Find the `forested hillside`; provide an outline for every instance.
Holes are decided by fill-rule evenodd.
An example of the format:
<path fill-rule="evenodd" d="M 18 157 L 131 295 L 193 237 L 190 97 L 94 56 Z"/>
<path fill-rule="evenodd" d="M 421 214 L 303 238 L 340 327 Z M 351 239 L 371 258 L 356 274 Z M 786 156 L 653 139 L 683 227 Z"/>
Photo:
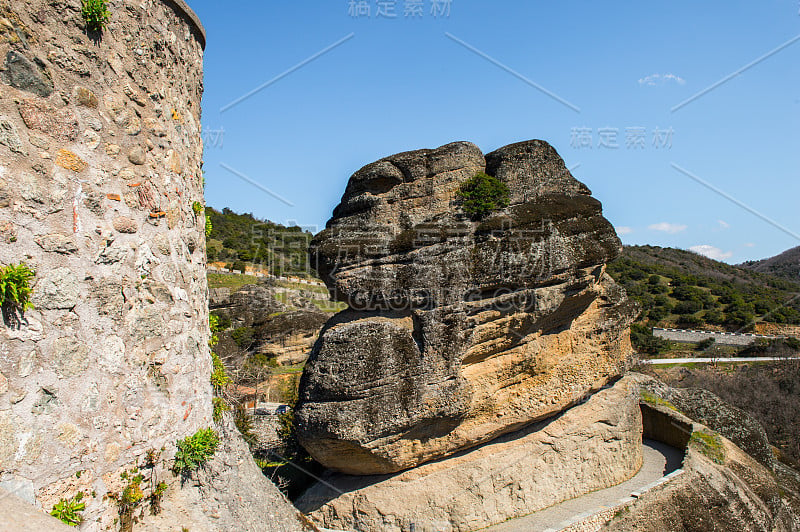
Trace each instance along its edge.
<path fill-rule="evenodd" d="M 243 271 L 246 265 L 255 266 L 276 275 L 313 276 L 307 261 L 307 250 L 312 234 L 296 226 L 288 227 L 266 220 L 261 220 L 250 214 L 238 214 L 225 207 L 221 212 L 209 207 L 207 212 L 213 227 L 208 241 L 207 252 L 209 262 L 225 262 L 233 269 Z"/>
<path fill-rule="evenodd" d="M 800 246 L 788 250 L 774 257 L 757 261 L 749 261 L 742 264 L 743 268 L 749 269 L 757 272 L 766 273 L 787 279 L 794 282 L 800 282 Z"/>
<path fill-rule="evenodd" d="M 689 327 L 711 326 L 731 330 L 746 328 L 755 321 L 767 321 L 784 324 L 800 324 L 800 284 L 778 277 L 715 261 L 688 251 L 650 246 L 630 246 L 625 248 L 621 257 L 608 266 L 608 271 L 643 308 L 639 321 L 649 320 L 650 325 Z"/>

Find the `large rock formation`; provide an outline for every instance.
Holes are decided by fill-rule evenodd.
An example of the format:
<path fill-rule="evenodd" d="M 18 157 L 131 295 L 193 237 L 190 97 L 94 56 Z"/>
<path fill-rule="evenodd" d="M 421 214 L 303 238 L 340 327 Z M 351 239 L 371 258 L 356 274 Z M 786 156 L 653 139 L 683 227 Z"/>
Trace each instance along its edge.
<path fill-rule="evenodd" d="M 463 142 L 392 156 L 366 166 L 353 175 L 328 227 L 312 241 L 311 257 L 334 298 L 352 306 L 329 321 L 312 353 L 304 375 L 296 415 L 299 440 L 317 460 L 330 468 L 350 474 L 381 474 L 399 471 L 479 445 L 564 410 L 624 371 L 630 354 L 628 328 L 636 310 L 605 272 L 605 264 L 619 255 L 621 244 L 587 187 L 573 178 L 554 149 L 543 141 L 532 141 L 507 146 L 485 157 L 475 145 Z M 505 183 L 510 191 L 509 206 L 481 220 L 471 220 L 459 207 L 458 189 L 469 179 L 484 171 Z"/>
<path fill-rule="evenodd" d="M 462 532 L 476 530 L 539 510 L 591 491 L 615 485 L 632 477 L 642 465 L 642 425 L 636 382 L 626 377 L 556 418 L 544 421 L 506 435 L 455 457 L 433 462 L 390 476 L 354 476 L 330 474 L 312 487 L 296 502 L 297 507 L 319 525 L 335 530 L 406 531 L 433 532 L 437 531 Z"/>

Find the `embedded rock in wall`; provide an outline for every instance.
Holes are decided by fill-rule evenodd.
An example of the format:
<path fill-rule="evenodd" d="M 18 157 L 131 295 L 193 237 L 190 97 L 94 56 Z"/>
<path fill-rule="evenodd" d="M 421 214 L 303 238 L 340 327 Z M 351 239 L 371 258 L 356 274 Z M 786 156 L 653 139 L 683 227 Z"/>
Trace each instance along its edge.
<path fill-rule="evenodd" d="M 543 141 L 529 141 L 505 147 L 485 157 L 475 145 L 464 142 L 391 156 L 360 169 L 352 177 L 328 227 L 312 241 L 311 258 L 334 298 L 352 306 L 327 322 L 304 373 L 296 415 L 299 440 L 315 458 L 329 468 L 351 474 L 379 474 L 395 472 L 475 446 L 564 410 L 626 369 L 631 352 L 628 330 L 636 309 L 605 272 L 605 264 L 619 254 L 622 245 L 587 188 L 573 178 L 554 149 Z M 508 207 L 473 221 L 459 208 L 459 189 L 465 181 L 484 171 L 504 182 L 510 191 Z"/>
<path fill-rule="evenodd" d="M 109 1 L 111 20 L 96 42 L 87 37 L 80 2 L 0 1 L 0 127 L 0 266 L 23 262 L 36 271 L 32 290 L 35 308 L 0 324 L 0 487 L 13 491 L 48 513 L 57 501 L 84 492 L 83 530 L 114 528 L 120 510 L 107 495 L 119 494 L 125 486 L 120 473 L 142 464 L 149 450 L 165 449 L 155 470 L 170 485 L 164 499 L 176 498 L 181 483 L 168 471 L 177 441 L 213 424 L 203 216 L 193 213 L 192 203 L 203 203 L 200 121 L 204 35 L 198 20 L 182 0 Z M 198 503 L 195 518 L 181 523 L 193 529 L 232 528 L 235 523 L 222 524 Z M 242 502 L 238 511 L 268 519 L 268 502 L 247 500 L 229 486 L 227 495 Z M 239 451 L 234 461 L 253 460 Z M 299 520 L 284 529 L 301 529 Z"/>

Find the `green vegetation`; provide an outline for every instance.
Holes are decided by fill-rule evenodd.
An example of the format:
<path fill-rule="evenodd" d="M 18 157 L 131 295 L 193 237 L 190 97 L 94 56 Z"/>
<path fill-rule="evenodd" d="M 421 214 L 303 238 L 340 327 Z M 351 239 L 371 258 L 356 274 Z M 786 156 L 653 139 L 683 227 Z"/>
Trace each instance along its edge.
<path fill-rule="evenodd" d="M 199 215 L 203 210 L 204 209 L 203 205 L 199 202 L 195 200 L 192 204 L 192 209 L 195 214 L 195 215 Z"/>
<path fill-rule="evenodd" d="M 800 284 L 715 261 L 686 251 L 648 246 L 625 247 L 622 257 L 608 265 L 608 273 L 643 307 L 639 322 L 647 322 L 649 326 L 696 328 L 714 326 L 731 330 L 746 329 L 756 321 L 766 321 L 784 324 L 800 324 L 800 298 L 795 298 L 800 291 Z"/>
<path fill-rule="evenodd" d="M 704 431 L 696 431 L 692 433 L 689 444 L 695 446 L 696 449 L 716 463 L 722 465 L 725 461 L 725 454 L 722 442 L 718 434 Z"/>
<path fill-rule="evenodd" d="M 671 402 L 660 397 L 646 390 L 640 390 L 640 399 L 645 402 L 649 404 L 654 405 L 663 406 L 670 409 L 674 411 L 679 411 Z"/>
<path fill-rule="evenodd" d="M 168 486 L 165 482 L 162 481 L 157 483 L 151 494 L 150 498 L 149 496 L 150 504 L 151 514 L 156 515 L 160 513 L 161 509 L 161 502 L 163 495 L 167 490 Z"/>
<path fill-rule="evenodd" d="M 234 329 L 231 333 L 232 338 L 240 349 L 245 350 L 249 350 L 254 341 L 254 331 L 252 327 L 245 326 Z"/>
<path fill-rule="evenodd" d="M 224 329 L 220 324 L 220 318 L 217 314 L 209 313 L 209 327 L 211 334 L 209 341 L 209 347 L 212 347 L 218 343 L 219 339 L 217 333 Z"/>
<path fill-rule="evenodd" d="M 177 441 L 176 445 L 178 449 L 175 455 L 175 461 L 173 469 L 177 474 L 185 474 L 195 470 L 206 463 L 215 454 L 219 441 L 218 434 L 211 428 L 198 430 L 194 435 Z"/>
<path fill-rule="evenodd" d="M 776 256 L 764 260 L 756 261 L 749 261 L 742 264 L 742 267 L 763 273 L 766 273 L 789 280 L 796 283 L 800 277 L 800 247 L 795 247 Z"/>
<path fill-rule="evenodd" d="M 224 364 L 217 354 L 211 351 L 212 363 L 212 371 L 210 381 L 214 389 L 214 393 L 221 394 L 224 388 L 233 381 L 227 372 Z M 220 341 L 217 333 L 221 332 L 220 321 L 220 317 L 214 314 L 209 314 L 209 324 L 211 332 L 211 336 L 209 340 L 209 346 L 212 347 Z"/>
<path fill-rule="evenodd" d="M 225 314 L 221 314 L 211 313 L 209 317 L 211 326 L 212 333 L 217 333 L 225 330 L 231 327 L 231 319 Z"/>
<path fill-rule="evenodd" d="M 125 484 L 121 492 L 117 493 L 107 493 L 106 498 L 113 500 L 117 505 L 119 517 L 117 521 L 122 532 L 132 532 L 133 526 L 144 518 L 144 510 L 143 503 L 148 502 L 151 515 L 158 515 L 161 510 L 161 500 L 168 487 L 166 482 L 158 481 L 156 466 L 162 452 L 150 448 L 145 456 L 142 468 L 150 471 L 148 476 L 141 472 L 138 466 L 122 472 L 119 477 Z M 149 495 L 145 494 L 149 491 Z"/>
<path fill-rule="evenodd" d="M 235 261 L 260 266 L 278 276 L 286 274 L 300 276 L 310 276 L 312 272 L 308 264 L 307 251 L 312 235 L 295 226 L 288 227 L 265 220 L 259 220 L 251 214 L 238 214 L 227 208 L 220 212 L 207 206 L 206 214 L 213 226 L 214 239 L 208 240 L 207 255 L 209 262 L 220 261 L 232 265 Z"/>
<path fill-rule="evenodd" d="M 671 344 L 668 340 L 654 336 L 650 327 L 635 322 L 631 327 L 631 341 L 635 349 L 640 353 L 657 354 L 669 349 Z"/>
<path fill-rule="evenodd" d="M 257 435 L 253 432 L 253 424 L 251 419 L 247 412 L 246 407 L 242 404 L 238 404 L 234 410 L 234 423 L 244 440 L 251 449 L 258 441 Z"/>
<path fill-rule="evenodd" d="M 86 24 L 86 29 L 91 32 L 101 32 L 107 25 L 110 19 L 110 14 L 107 7 L 106 0 L 82 0 L 82 16 Z"/>
<path fill-rule="evenodd" d="M 222 398 L 218 397 L 212 397 L 213 411 L 213 418 L 214 422 L 218 424 L 222 421 L 223 413 L 230 410 L 230 408 L 226 401 Z"/>
<path fill-rule="evenodd" d="M 211 354 L 212 358 L 212 364 L 213 366 L 210 381 L 216 393 L 221 393 L 224 388 L 232 381 L 229 375 L 228 375 L 225 367 L 219 356 L 212 352 Z"/>
<path fill-rule="evenodd" d="M 715 343 L 715 338 L 708 338 L 699 342 L 695 346 L 695 351 L 706 351 L 712 347 Z"/>
<path fill-rule="evenodd" d="M 509 203 L 509 190 L 507 186 L 496 178 L 482 172 L 478 172 L 475 176 L 464 183 L 461 187 L 457 194 L 462 200 L 461 205 L 464 211 L 474 219 L 478 219 L 482 218 L 493 211 L 507 207 Z"/>
<path fill-rule="evenodd" d="M 26 310 L 34 308 L 30 298 L 32 291 L 30 284 L 35 274 L 27 265 L 21 263 L 18 265 L 12 264 L 0 269 L 0 303 L 4 316 L 13 315 L 17 313 L 22 313 Z"/>
<path fill-rule="evenodd" d="M 205 220 L 205 235 L 207 239 L 211 236 L 213 229 L 213 224 L 209 215 L 207 214 L 206 213 Z"/>
<path fill-rule="evenodd" d="M 258 278 L 251 275 L 232 275 L 208 273 L 207 276 L 209 287 L 210 289 L 217 288 L 228 288 L 232 291 L 235 291 L 246 285 L 258 284 Z"/>
<path fill-rule="evenodd" d="M 49 514 L 57 518 L 67 525 L 75 527 L 79 525 L 84 520 L 80 514 L 85 508 L 85 504 L 82 500 L 84 496 L 84 492 L 80 491 L 69 499 L 62 498 L 59 502 L 54 505 Z"/>
<path fill-rule="evenodd" d="M 121 530 L 131 530 L 135 519 L 133 516 L 135 510 L 141 503 L 144 498 L 144 493 L 141 486 L 144 479 L 143 475 L 133 468 L 129 473 L 122 473 L 121 479 L 128 481 L 118 500 L 118 504 L 120 517 Z"/>

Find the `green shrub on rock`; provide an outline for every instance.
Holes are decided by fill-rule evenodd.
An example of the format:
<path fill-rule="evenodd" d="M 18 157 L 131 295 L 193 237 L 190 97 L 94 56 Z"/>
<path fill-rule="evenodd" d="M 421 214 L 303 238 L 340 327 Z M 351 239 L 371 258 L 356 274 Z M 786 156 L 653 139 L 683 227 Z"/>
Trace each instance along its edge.
<path fill-rule="evenodd" d="M 85 494 L 81 491 L 69 499 L 62 498 L 59 502 L 55 504 L 50 514 L 70 526 L 76 527 L 84 520 L 80 514 L 85 508 L 85 504 L 82 500 Z"/>
<path fill-rule="evenodd" d="M 198 430 L 194 435 L 175 442 L 178 449 L 175 455 L 175 461 L 173 469 L 176 474 L 184 474 L 195 470 L 206 463 L 215 453 L 219 443 L 219 438 L 217 432 L 210 428 Z"/>
<path fill-rule="evenodd" d="M 221 393 L 222 391 L 232 380 L 228 374 L 222 361 L 216 353 L 211 352 L 213 368 L 210 380 L 212 385 L 216 393 Z"/>
<path fill-rule="evenodd" d="M 457 194 L 462 200 L 461 205 L 464 211 L 474 219 L 480 219 L 493 211 L 507 207 L 509 203 L 509 188 L 498 179 L 480 171 L 476 176 L 463 183 Z"/>
<path fill-rule="evenodd" d="M 106 27 L 110 19 L 110 14 L 105 0 L 82 0 L 82 16 L 86 24 L 87 30 L 91 32 L 100 32 Z"/>
<path fill-rule="evenodd" d="M 221 423 L 224 412 L 229 411 L 230 408 L 224 399 L 220 397 L 212 397 L 213 413 L 213 418 L 215 423 Z"/>

